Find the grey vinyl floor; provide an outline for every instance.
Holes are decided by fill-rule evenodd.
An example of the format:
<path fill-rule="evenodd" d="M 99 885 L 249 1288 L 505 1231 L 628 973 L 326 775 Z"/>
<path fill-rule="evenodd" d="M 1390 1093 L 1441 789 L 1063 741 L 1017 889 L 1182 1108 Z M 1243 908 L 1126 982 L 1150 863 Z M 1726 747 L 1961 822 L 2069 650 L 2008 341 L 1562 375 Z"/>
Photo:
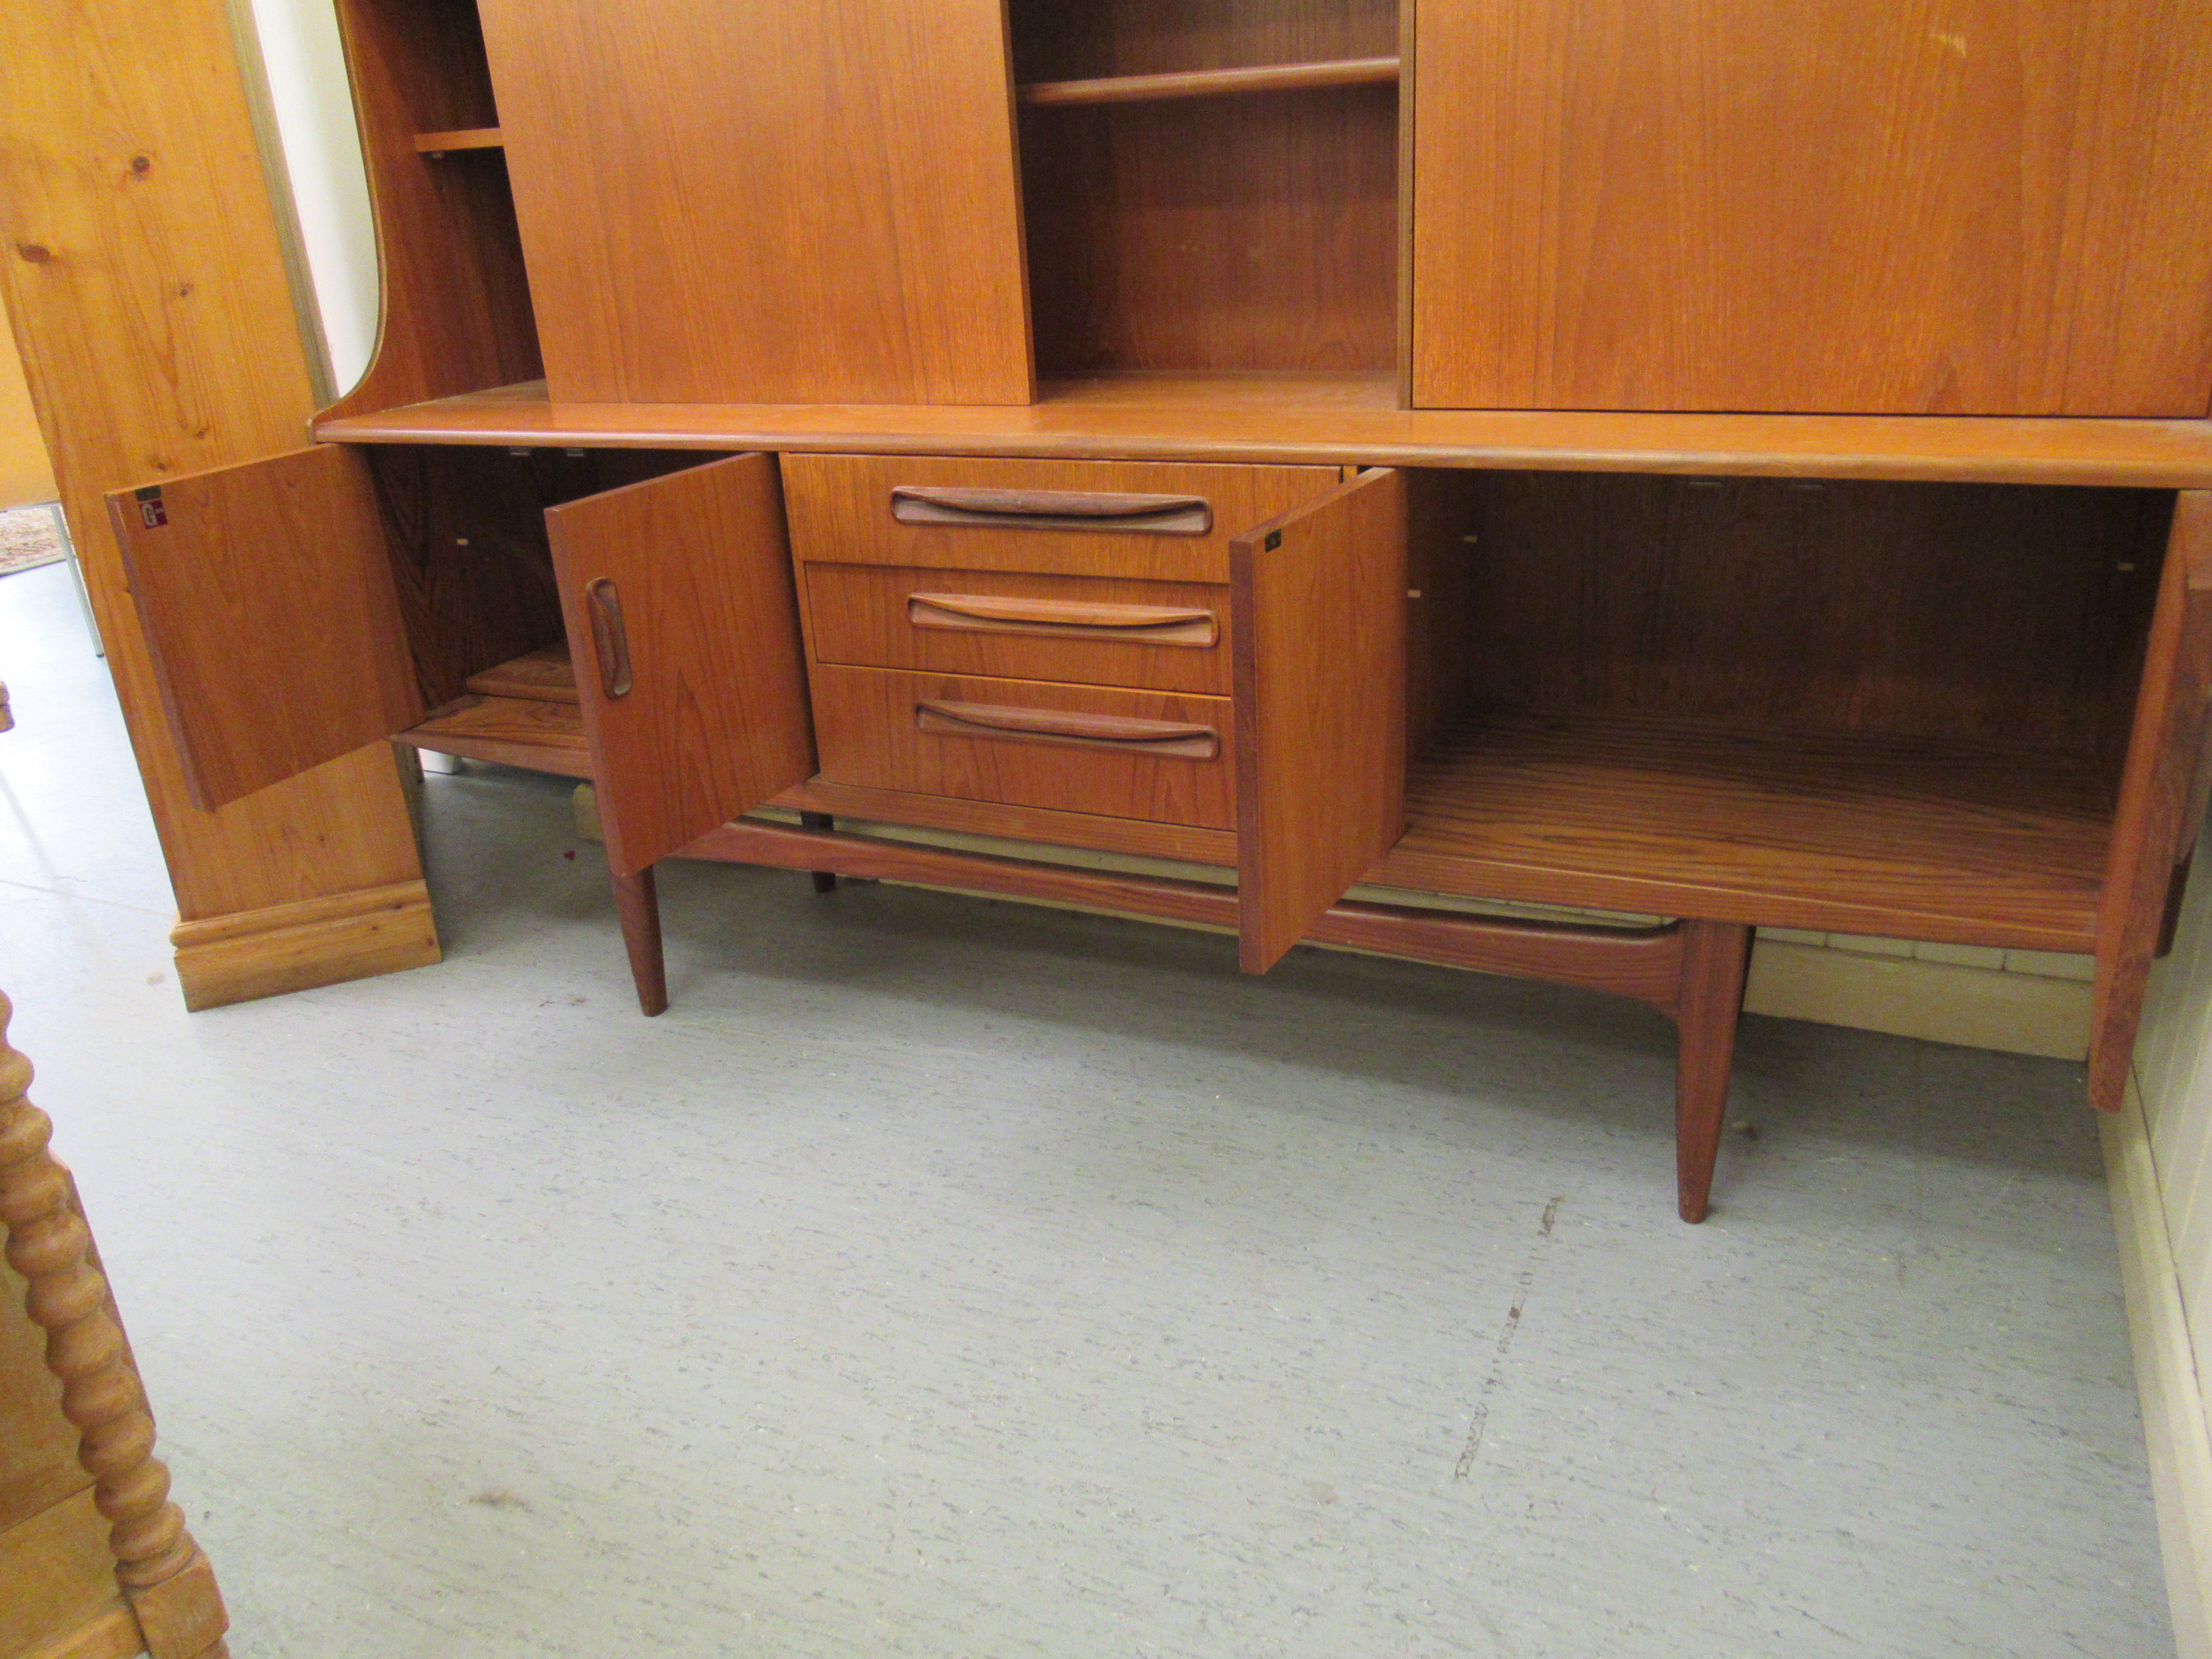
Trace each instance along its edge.
<path fill-rule="evenodd" d="M 165 945 L 173 906 L 107 682 L 58 567 L 0 582 L 0 661 L 21 724 L 0 740 L 0 976 L 103 1245 L 188 1513 L 228 1591 L 236 1656 L 2165 1656 L 2172 1653 L 2106 1192 L 2076 1067 L 1780 1022 L 1748 1020 L 1713 1218 L 1688 1229 L 1671 1212 L 1671 1034 L 1658 1016 L 1600 997 L 1307 951 L 1254 982 L 1221 938 L 876 884 L 817 898 L 798 875 L 684 865 L 663 872 L 674 1008 L 650 1023 L 635 1014 L 597 849 L 572 835 L 565 784 L 485 769 L 426 785 L 427 850 L 448 959 L 439 968 L 186 1017 Z"/>

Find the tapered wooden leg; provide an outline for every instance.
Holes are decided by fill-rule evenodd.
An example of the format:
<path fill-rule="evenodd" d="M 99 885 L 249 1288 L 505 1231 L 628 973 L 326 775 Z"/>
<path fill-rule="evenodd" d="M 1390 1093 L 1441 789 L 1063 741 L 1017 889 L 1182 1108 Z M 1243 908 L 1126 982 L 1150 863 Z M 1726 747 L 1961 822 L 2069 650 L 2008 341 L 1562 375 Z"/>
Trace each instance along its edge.
<path fill-rule="evenodd" d="M 835 823 L 832 814 L 802 811 L 799 815 L 802 829 L 834 831 Z M 836 891 L 837 885 L 837 877 L 834 872 L 821 871 L 810 872 L 814 890 L 818 895 Z"/>
<path fill-rule="evenodd" d="M 653 868 L 649 866 L 633 876 L 610 874 L 641 1012 L 649 1017 L 664 1012 L 668 1006 L 661 931 Z"/>
<path fill-rule="evenodd" d="M 1677 1087 L 1678 1208 L 1684 1222 L 1697 1223 L 1705 1218 L 1723 1127 L 1753 933 L 1744 925 L 1686 920 L 1681 924 L 1683 949 L 1675 1017 L 1679 1029 Z"/>

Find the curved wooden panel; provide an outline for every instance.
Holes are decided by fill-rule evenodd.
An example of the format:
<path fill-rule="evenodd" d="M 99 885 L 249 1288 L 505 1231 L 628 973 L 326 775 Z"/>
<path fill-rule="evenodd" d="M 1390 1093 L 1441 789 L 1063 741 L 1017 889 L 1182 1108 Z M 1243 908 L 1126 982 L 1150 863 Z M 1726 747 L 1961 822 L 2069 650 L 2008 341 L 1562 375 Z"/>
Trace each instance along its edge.
<path fill-rule="evenodd" d="M 377 230 L 382 321 L 376 351 L 363 379 L 333 406 L 331 415 L 364 414 L 398 405 L 535 378 L 543 372 L 505 159 L 501 153 L 483 38 L 474 5 L 444 0 L 338 0 L 338 11 Z M 439 140 L 442 153 L 425 154 L 417 136 Z"/>

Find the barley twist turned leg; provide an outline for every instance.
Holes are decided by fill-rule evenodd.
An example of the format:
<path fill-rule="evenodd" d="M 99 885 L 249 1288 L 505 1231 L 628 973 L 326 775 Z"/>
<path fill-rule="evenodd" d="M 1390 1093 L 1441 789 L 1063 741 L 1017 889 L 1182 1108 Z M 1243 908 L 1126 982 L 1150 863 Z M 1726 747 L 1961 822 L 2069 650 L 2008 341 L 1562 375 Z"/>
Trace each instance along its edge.
<path fill-rule="evenodd" d="M 50 1154 L 51 1120 L 26 1097 L 33 1073 L 29 1060 L 5 1042 L 11 1004 L 0 994 L 0 1224 L 5 1224 L 7 1260 L 27 1281 L 27 1312 L 47 1334 L 46 1365 L 64 1383 L 63 1411 L 81 1434 L 79 1461 L 95 1479 L 96 1506 L 111 1524 L 110 1544 L 120 1583 L 138 1619 L 153 1659 L 222 1659 L 228 1621 L 212 1571 L 185 1527 L 184 1514 L 169 1498 L 169 1472 L 154 1455 L 155 1425 L 66 1170 Z"/>

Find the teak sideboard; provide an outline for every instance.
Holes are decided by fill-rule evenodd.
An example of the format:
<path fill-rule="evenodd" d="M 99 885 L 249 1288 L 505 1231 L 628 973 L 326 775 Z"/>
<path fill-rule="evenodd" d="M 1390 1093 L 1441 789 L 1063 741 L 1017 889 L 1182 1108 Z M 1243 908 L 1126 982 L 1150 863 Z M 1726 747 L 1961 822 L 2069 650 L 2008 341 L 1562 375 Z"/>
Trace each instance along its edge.
<path fill-rule="evenodd" d="M 2095 955 L 2091 1103 L 2119 1103 L 2144 988 L 2203 814 L 2212 596 L 2212 11 L 2169 0 L 339 0 L 380 238 L 386 312 L 375 363 L 300 451 L 110 497 L 167 709 L 199 804 L 228 803 L 378 738 L 593 780 L 640 1001 L 665 1006 L 652 872 L 676 856 L 931 882 L 1236 928 L 1249 971 L 1309 939 L 1619 993 L 1677 1021 L 1680 1212 L 1705 1214 L 1752 929 L 1759 924 Z M 981 855 L 837 830 L 837 817 L 1018 840 L 1035 855 Z M 1053 848 L 1170 859 L 1234 872 L 1234 884 L 1079 868 Z M 1472 916 L 1467 900 L 1619 914 L 1622 926 Z M 1347 901 L 1359 883 L 1404 890 L 1401 904 Z"/>

